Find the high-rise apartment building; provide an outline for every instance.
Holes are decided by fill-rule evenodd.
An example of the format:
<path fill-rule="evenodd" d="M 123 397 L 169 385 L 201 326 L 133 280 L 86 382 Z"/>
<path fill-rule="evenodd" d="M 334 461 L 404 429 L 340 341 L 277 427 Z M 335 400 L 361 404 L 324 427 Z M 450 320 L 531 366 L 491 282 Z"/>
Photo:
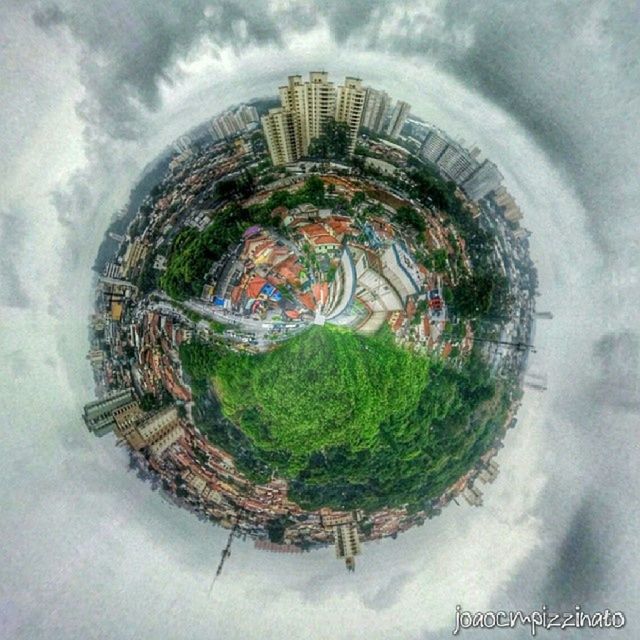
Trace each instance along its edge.
<path fill-rule="evenodd" d="M 304 82 L 301 75 L 289 76 L 287 85 L 279 87 L 280 108 L 271 110 L 261 121 L 272 160 L 275 165 L 292 162 L 307 154 L 311 141 L 323 134 L 323 125 L 330 119 L 346 123 L 349 129 L 350 139 L 349 152 L 354 149 L 363 109 L 366 92 L 359 79 L 346 77 L 344 85 L 337 87 L 328 80 L 328 73 L 321 71 L 309 73 L 309 80 Z"/>
<path fill-rule="evenodd" d="M 503 177 L 495 164 L 486 159 L 462 184 L 462 188 L 471 199 L 478 200 L 488 195 L 489 193 L 498 189 L 502 183 Z"/>
<path fill-rule="evenodd" d="M 335 115 L 336 121 L 346 123 L 349 129 L 349 154 L 353 154 L 361 121 L 366 94 L 366 90 L 362 85 L 362 80 L 351 77 L 346 77 L 343 85 L 338 87 Z"/>
<path fill-rule="evenodd" d="M 393 138 L 397 138 L 400 134 L 407 118 L 409 116 L 411 105 L 405 102 L 398 100 L 391 114 L 391 116 L 387 125 L 386 130 L 387 135 Z"/>
<path fill-rule="evenodd" d="M 179 439 L 183 433 L 183 429 L 180 423 L 176 407 L 171 406 L 150 415 L 145 414 L 137 403 L 130 403 L 122 406 L 113 414 L 117 425 L 116 430 L 118 435 L 127 441 L 132 448 L 138 450 L 148 447 L 153 455 L 160 456 L 165 450 Z"/>
<path fill-rule="evenodd" d="M 437 165 L 446 177 L 458 183 L 461 183 L 468 178 L 479 165 L 475 159 L 467 150 L 456 144 L 449 144 L 444 152 L 442 153 L 437 161 Z"/>
<path fill-rule="evenodd" d="M 347 524 L 341 524 L 334 527 L 336 556 L 339 558 L 344 558 L 348 570 L 355 571 L 355 556 L 360 553 L 360 542 L 356 524 L 352 522 Z"/>
<path fill-rule="evenodd" d="M 209 124 L 209 130 L 215 139 L 223 139 L 232 137 L 244 130 L 253 123 L 259 122 L 259 116 L 256 108 L 252 106 L 243 104 L 234 111 L 230 110 L 223 113 L 213 118 Z"/>
<path fill-rule="evenodd" d="M 365 104 L 364 105 L 361 126 L 376 133 L 381 133 L 388 113 L 390 108 L 391 100 L 389 96 L 385 91 L 374 89 L 370 87 L 366 90 Z"/>
<path fill-rule="evenodd" d="M 104 398 L 89 403 L 84 406 L 84 420 L 89 430 L 96 435 L 102 436 L 111 431 L 116 424 L 113 413 L 119 408 L 131 402 L 133 396 L 131 389 L 125 389 L 108 394 Z"/>
<path fill-rule="evenodd" d="M 254 106 L 243 104 L 236 111 L 236 116 L 245 126 L 250 124 L 259 122 L 259 118 L 257 109 Z"/>
<path fill-rule="evenodd" d="M 280 108 L 271 109 L 268 114 L 262 117 L 261 121 L 269 152 L 274 165 L 287 164 L 293 162 L 303 155 L 302 151 L 300 129 L 300 118 L 298 113 Z"/>
<path fill-rule="evenodd" d="M 515 200 L 506 190 L 502 185 L 494 192 L 494 199 L 497 205 L 501 207 L 506 219 L 511 222 L 516 222 L 521 219 L 522 219 L 523 215 Z"/>
<path fill-rule="evenodd" d="M 424 159 L 433 164 L 436 164 L 440 157 L 447 148 L 449 144 L 448 139 L 442 134 L 432 129 L 426 136 L 418 153 L 419 156 Z"/>

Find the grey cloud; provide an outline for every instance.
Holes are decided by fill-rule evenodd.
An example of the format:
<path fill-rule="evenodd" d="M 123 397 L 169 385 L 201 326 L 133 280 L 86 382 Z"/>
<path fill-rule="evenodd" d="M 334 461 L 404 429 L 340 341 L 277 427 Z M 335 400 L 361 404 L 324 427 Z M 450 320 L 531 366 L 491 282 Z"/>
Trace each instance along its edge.
<path fill-rule="evenodd" d="M 82 54 L 78 62 L 81 81 L 87 92 L 77 106 L 77 112 L 93 129 L 112 138 L 129 140 L 140 137 L 145 131 L 145 112 L 159 109 L 161 82 L 172 83 L 174 63 L 186 56 L 194 46 L 206 39 L 218 47 L 231 46 L 239 50 L 251 44 L 279 43 L 279 30 L 272 15 L 263 7 L 233 1 L 208 2 L 204 0 L 189 0 L 181 3 L 161 2 L 152 3 L 115 0 L 106 5 L 67 0 L 58 4 L 41 5 L 33 13 L 33 21 L 42 28 L 66 26 L 73 37 L 80 45 Z"/>
<path fill-rule="evenodd" d="M 25 308 L 30 305 L 30 300 L 18 273 L 16 261 L 21 254 L 25 239 L 26 227 L 24 220 L 19 213 L 0 212 L 0 285 L 0 301 L 5 305 L 10 307 Z"/>
<path fill-rule="evenodd" d="M 621 331 L 607 334 L 601 337 L 594 347 L 594 354 L 599 366 L 599 375 L 594 394 L 598 401 L 625 410 L 640 411 L 640 341 L 637 335 L 629 331 Z"/>
<path fill-rule="evenodd" d="M 608 572 L 607 551 L 603 531 L 606 526 L 606 516 L 601 509 L 595 510 L 593 501 L 589 498 L 585 498 L 576 512 L 558 549 L 554 565 L 544 590 L 548 598 L 547 603 L 551 610 L 570 611 L 576 605 L 601 604 L 596 602 L 601 592 L 603 583 Z"/>
<path fill-rule="evenodd" d="M 33 18 L 34 22 L 37 26 L 46 30 L 54 26 L 61 24 L 65 20 L 65 16 L 60 7 L 53 3 L 47 3 L 36 8 L 33 14 Z"/>

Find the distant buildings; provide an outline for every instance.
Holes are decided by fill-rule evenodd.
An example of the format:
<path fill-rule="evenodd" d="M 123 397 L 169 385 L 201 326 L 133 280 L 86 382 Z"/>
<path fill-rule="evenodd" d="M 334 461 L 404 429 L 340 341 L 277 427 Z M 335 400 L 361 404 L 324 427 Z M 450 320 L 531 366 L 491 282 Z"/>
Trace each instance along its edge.
<path fill-rule="evenodd" d="M 361 125 L 365 128 L 377 133 L 382 133 L 383 129 L 390 107 L 391 99 L 385 91 L 375 89 L 368 87 L 366 91 L 366 95 Z"/>
<path fill-rule="evenodd" d="M 102 436 L 108 433 L 117 425 L 113 413 L 119 408 L 130 403 L 133 397 L 132 389 L 124 389 L 109 394 L 103 398 L 86 404 L 84 408 L 84 420 L 89 430 L 97 436 Z"/>
<path fill-rule="evenodd" d="M 114 411 L 113 417 L 116 424 L 116 432 L 120 438 L 124 439 L 133 449 L 138 450 L 148 447 L 152 455 L 159 456 L 182 436 L 183 430 L 179 420 L 177 410 L 175 406 L 168 407 L 148 416 L 142 410 L 137 402 L 130 402 Z"/>
<path fill-rule="evenodd" d="M 521 219 L 522 219 L 523 215 L 514 198 L 508 193 L 504 187 L 499 187 L 494 194 L 494 200 L 498 206 L 502 208 L 505 218 L 511 222 L 516 222 Z"/>
<path fill-rule="evenodd" d="M 419 156 L 433 164 L 437 164 L 438 160 L 442 155 L 449 145 L 449 141 L 447 137 L 435 130 L 431 130 L 427 135 L 419 151 Z"/>
<path fill-rule="evenodd" d="M 492 161 L 485 160 L 461 186 L 462 188 L 471 199 L 478 200 L 499 188 L 502 182 L 503 176 Z"/>
<path fill-rule="evenodd" d="M 478 158 L 479 151 L 476 147 L 470 151 L 450 139 L 443 133 L 435 129 L 428 132 L 419 151 L 419 157 L 437 166 L 445 177 L 457 183 L 471 199 L 478 200 L 499 189 L 501 185 L 503 177 L 495 164 L 488 160 L 480 162 Z"/>
<path fill-rule="evenodd" d="M 344 558 L 348 571 L 355 571 L 355 556 L 360 553 L 360 542 L 356 523 L 352 522 L 347 524 L 341 524 L 334 527 L 336 556 L 339 558 Z"/>
<path fill-rule="evenodd" d="M 397 138 L 400 134 L 410 112 L 410 105 L 403 101 L 398 100 L 391 114 L 390 119 L 387 125 L 386 130 L 387 135 L 393 138 Z"/>
<path fill-rule="evenodd" d="M 243 131 L 253 124 L 259 122 L 259 116 L 256 108 L 250 105 L 243 104 L 236 109 L 227 111 L 212 119 L 209 126 L 210 132 L 215 139 L 225 139 L 234 136 Z"/>
<path fill-rule="evenodd" d="M 323 134 L 323 124 L 332 118 L 339 122 L 345 122 L 349 128 L 349 153 L 353 152 L 358 131 L 360 126 L 366 91 L 363 87 L 360 79 L 347 77 L 343 85 L 337 87 L 329 81 L 327 72 L 310 72 L 308 81 L 303 81 L 300 75 L 289 76 L 287 85 L 280 87 L 279 91 L 281 107 L 272 109 L 261 120 L 272 162 L 276 165 L 290 163 L 307 154 L 311 141 Z"/>

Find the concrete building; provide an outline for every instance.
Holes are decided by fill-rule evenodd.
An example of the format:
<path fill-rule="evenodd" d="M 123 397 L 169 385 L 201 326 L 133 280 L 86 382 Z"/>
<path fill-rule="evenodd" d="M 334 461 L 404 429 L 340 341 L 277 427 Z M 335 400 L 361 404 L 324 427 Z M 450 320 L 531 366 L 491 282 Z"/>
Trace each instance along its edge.
<path fill-rule="evenodd" d="M 259 122 L 259 117 L 257 109 L 253 106 L 249 105 L 241 105 L 236 112 L 236 117 L 246 126 Z"/>
<path fill-rule="evenodd" d="M 97 436 L 102 436 L 109 432 L 115 427 L 116 423 L 113 414 L 115 410 L 131 402 L 133 395 L 131 389 L 125 389 L 109 394 L 101 399 L 89 403 L 84 406 L 84 420 L 89 430 Z"/>
<path fill-rule="evenodd" d="M 299 135 L 300 139 L 301 155 L 306 155 L 310 142 L 321 135 L 323 124 L 330 118 L 334 118 L 336 110 L 336 89 L 333 83 L 328 80 L 328 73 L 323 71 L 316 71 L 309 74 L 309 80 L 305 82 L 300 75 L 289 76 L 287 85 L 280 87 L 279 92 L 282 108 L 289 112 L 297 114 L 300 120 L 300 128 Z"/>
<path fill-rule="evenodd" d="M 349 129 L 349 153 L 352 154 L 354 150 L 361 121 L 366 94 L 366 89 L 362 87 L 362 80 L 351 77 L 346 77 L 343 85 L 338 87 L 337 92 L 337 98 L 335 116 L 336 121 L 346 123 Z"/>
<path fill-rule="evenodd" d="M 259 122 L 259 116 L 256 108 L 250 105 L 242 104 L 234 111 L 229 110 L 213 118 L 209 124 L 209 130 L 215 139 L 221 140 L 232 137 L 243 131 L 253 124 Z"/>
<path fill-rule="evenodd" d="M 459 184 L 463 182 L 476 170 L 479 165 L 473 156 L 464 148 L 456 144 L 449 144 L 446 149 L 441 155 L 437 162 L 438 167 L 447 178 Z"/>
<path fill-rule="evenodd" d="M 399 242 L 395 242 L 386 248 L 382 256 L 383 272 L 385 277 L 399 295 L 404 306 L 408 297 L 417 294 L 420 290 L 420 285 L 421 279 L 419 271 L 409 252 Z"/>
<path fill-rule="evenodd" d="M 171 406 L 149 415 L 142 410 L 137 402 L 129 402 L 114 411 L 113 417 L 115 422 L 117 435 L 126 441 L 134 450 L 140 450 L 148 447 L 151 453 L 156 456 L 160 456 L 163 452 L 183 435 L 183 429 L 175 406 Z"/>
<path fill-rule="evenodd" d="M 376 133 L 381 133 L 388 113 L 390 109 L 391 100 L 389 96 L 385 91 L 374 89 L 370 87 L 366 89 L 366 94 L 362 117 L 361 126 Z"/>
<path fill-rule="evenodd" d="M 172 406 L 162 410 L 143 421 L 138 428 L 139 433 L 153 455 L 160 456 L 165 450 L 179 439 L 184 432 L 178 417 L 176 406 Z"/>
<path fill-rule="evenodd" d="M 123 260 L 121 273 L 124 278 L 129 277 L 137 268 L 144 259 L 148 251 L 149 247 L 144 241 L 139 238 L 135 238 L 134 241 L 127 246 Z M 104 277 L 109 277 L 106 273 Z"/>
<path fill-rule="evenodd" d="M 334 527 L 336 556 L 339 558 L 344 558 L 348 571 L 355 571 L 355 556 L 360 553 L 360 542 L 356 524 L 352 521 L 351 523 L 338 525 Z"/>
<path fill-rule="evenodd" d="M 439 159 L 449 145 L 449 142 L 445 135 L 432 129 L 427 135 L 419 151 L 419 156 L 424 159 L 433 164 L 437 164 Z"/>
<path fill-rule="evenodd" d="M 503 177 L 495 164 L 486 159 L 461 185 L 468 197 L 474 200 L 480 200 L 489 194 L 489 193 L 498 189 L 502 183 Z"/>
<path fill-rule="evenodd" d="M 275 108 L 270 110 L 268 114 L 262 117 L 261 121 L 271 159 L 274 165 L 287 164 L 294 162 L 303 155 L 301 143 L 301 127 L 299 115 L 295 112 L 281 108 Z"/>
<path fill-rule="evenodd" d="M 145 414 L 137 401 L 132 401 L 116 409 L 113 413 L 113 417 L 115 421 L 115 432 L 117 436 L 125 440 L 134 449 L 138 450 L 144 447 L 145 443 L 136 427 L 143 418 Z"/>
<path fill-rule="evenodd" d="M 522 219 L 523 215 L 514 198 L 507 192 L 505 188 L 501 186 L 495 191 L 494 198 L 497 205 L 502 208 L 505 218 L 511 222 L 516 222 L 521 219 Z"/>
<path fill-rule="evenodd" d="M 397 138 L 400 134 L 408 116 L 409 116 L 411 106 L 408 103 L 398 100 L 391 114 L 389 122 L 387 125 L 386 130 L 387 135 L 393 138 Z"/>
<path fill-rule="evenodd" d="M 289 76 L 287 85 L 279 87 L 280 108 L 272 110 L 261 120 L 272 162 L 276 165 L 290 163 L 307 154 L 311 141 L 322 134 L 324 124 L 331 119 L 346 123 L 349 129 L 350 139 L 349 151 L 353 152 L 361 120 L 366 93 L 360 79 L 347 77 L 343 85 L 337 87 L 328 80 L 328 74 L 323 71 L 310 72 L 308 81 L 304 81 L 300 75 Z"/>

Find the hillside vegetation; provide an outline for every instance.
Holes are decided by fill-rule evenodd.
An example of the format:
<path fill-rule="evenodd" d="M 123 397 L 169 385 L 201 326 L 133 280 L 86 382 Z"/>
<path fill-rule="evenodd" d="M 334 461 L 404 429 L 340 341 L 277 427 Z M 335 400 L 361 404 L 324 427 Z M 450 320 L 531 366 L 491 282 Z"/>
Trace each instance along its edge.
<path fill-rule="evenodd" d="M 246 436 L 242 441 L 242 451 L 233 450 L 238 438 L 222 438 L 219 429 L 208 430 L 206 423 L 198 426 L 242 460 L 251 460 L 257 469 L 268 468 L 291 481 L 291 495 L 306 507 L 322 506 L 374 508 L 390 505 L 408 504 L 416 508 L 457 480 L 491 444 L 503 420 L 506 405 L 490 380 L 485 364 L 473 357 L 461 371 L 396 346 L 389 332 L 369 338 L 337 327 L 312 327 L 271 352 L 257 355 L 241 354 L 197 343 L 181 346 L 181 359 L 194 384 L 197 402 L 202 402 L 208 390 L 214 389 L 226 417 Z"/>

